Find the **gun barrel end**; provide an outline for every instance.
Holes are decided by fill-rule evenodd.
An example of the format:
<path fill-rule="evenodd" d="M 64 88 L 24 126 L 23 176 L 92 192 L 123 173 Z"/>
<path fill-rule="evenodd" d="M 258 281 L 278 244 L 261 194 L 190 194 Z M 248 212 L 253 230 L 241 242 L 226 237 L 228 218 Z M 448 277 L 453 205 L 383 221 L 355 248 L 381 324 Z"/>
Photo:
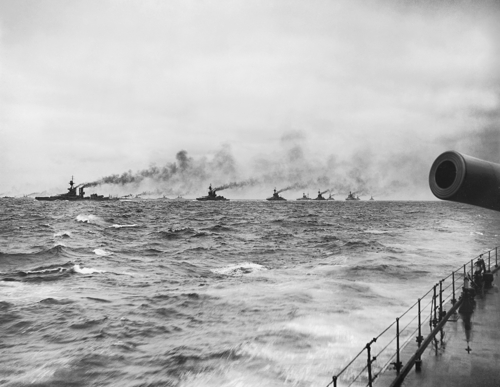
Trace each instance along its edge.
<path fill-rule="evenodd" d="M 434 162 L 431 168 L 429 178 L 429 185 L 432 192 L 437 198 L 446 200 L 454 196 L 459 190 L 463 183 L 466 173 L 466 164 L 462 155 L 455 151 L 448 151 L 441 154 Z"/>

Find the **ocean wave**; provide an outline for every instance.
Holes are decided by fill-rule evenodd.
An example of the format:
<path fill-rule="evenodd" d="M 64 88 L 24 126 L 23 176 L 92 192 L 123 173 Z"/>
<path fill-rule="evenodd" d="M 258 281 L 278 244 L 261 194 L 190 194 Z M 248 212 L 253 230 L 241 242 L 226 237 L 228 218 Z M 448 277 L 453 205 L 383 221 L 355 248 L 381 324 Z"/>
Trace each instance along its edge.
<path fill-rule="evenodd" d="M 30 270 L 19 270 L 14 272 L 8 273 L 4 273 L 5 277 L 2 278 L 3 281 L 11 281 L 32 282 L 55 281 L 66 277 L 72 274 L 73 263 L 69 262 L 63 264 L 58 264 L 42 266 L 34 268 Z"/>
<path fill-rule="evenodd" d="M 42 299 L 39 303 L 50 305 L 65 305 L 74 303 L 74 301 L 67 299 L 63 299 L 45 298 L 47 299 Z"/>
<path fill-rule="evenodd" d="M 62 243 L 58 242 L 51 248 L 34 252 L 18 252 L 20 253 L 12 252 L 0 252 L 0 256 L 6 260 L 11 259 L 13 260 L 29 258 L 37 258 L 41 257 L 45 258 L 50 257 L 48 258 L 56 257 L 67 256 L 69 252 L 68 248 Z"/>
<path fill-rule="evenodd" d="M 217 224 L 218 225 L 216 225 L 209 227 L 203 228 L 203 230 L 206 230 L 214 232 L 229 232 L 233 231 L 233 228 L 228 227 Z"/>
<path fill-rule="evenodd" d="M 53 247 L 47 250 L 36 253 L 38 255 L 46 255 L 59 256 L 64 255 L 67 253 L 67 249 L 65 245 L 59 242 L 58 244 L 57 244 Z"/>
<path fill-rule="evenodd" d="M 61 231 L 54 234 L 54 238 L 71 238 L 72 234 L 70 231 Z"/>
<path fill-rule="evenodd" d="M 391 232 L 389 231 L 380 230 L 374 229 L 367 229 L 369 230 L 364 230 L 364 233 L 371 234 L 379 235 L 380 234 L 388 234 Z"/>
<path fill-rule="evenodd" d="M 75 264 L 71 262 L 66 262 L 68 263 L 42 266 L 34 268 L 30 270 L 21 270 L 10 273 L 3 273 L 4 277 L 1 280 L 6 281 L 37 282 L 54 281 L 65 278 L 75 273 L 84 274 L 104 273 L 106 271 L 90 268 L 81 267 L 79 264 Z"/>
<path fill-rule="evenodd" d="M 75 264 L 73 267 L 74 272 L 81 274 L 88 274 L 101 273 L 105 273 L 105 271 L 103 270 L 101 270 L 90 268 L 81 267 L 79 264 Z"/>
<path fill-rule="evenodd" d="M 185 236 L 194 236 L 199 233 L 198 232 L 192 228 L 187 227 L 185 228 L 181 228 L 177 229 L 173 228 L 169 228 L 168 230 L 162 230 L 157 232 L 157 236 L 158 235 L 163 239 L 172 239 L 181 238 Z"/>
<path fill-rule="evenodd" d="M 94 326 L 99 325 L 108 319 L 106 318 L 108 317 L 104 317 L 100 319 L 83 319 L 69 325 L 69 328 L 76 329 L 83 329 L 90 328 Z"/>
<path fill-rule="evenodd" d="M 376 276 L 389 277 L 395 278 L 399 280 L 405 280 L 422 277 L 430 274 L 426 271 L 413 269 L 405 265 L 392 263 L 390 264 L 364 265 L 356 265 L 347 269 L 346 272 L 351 276 L 367 278 Z"/>
<path fill-rule="evenodd" d="M 267 270 L 264 266 L 257 264 L 249 262 L 233 265 L 211 270 L 213 273 L 218 274 L 237 277 L 253 273 L 260 271 Z"/>
<path fill-rule="evenodd" d="M 369 240 L 354 239 L 349 241 L 348 241 L 344 244 L 343 248 L 359 249 L 374 250 L 378 251 L 385 250 L 386 246 L 381 243 L 377 241 Z"/>

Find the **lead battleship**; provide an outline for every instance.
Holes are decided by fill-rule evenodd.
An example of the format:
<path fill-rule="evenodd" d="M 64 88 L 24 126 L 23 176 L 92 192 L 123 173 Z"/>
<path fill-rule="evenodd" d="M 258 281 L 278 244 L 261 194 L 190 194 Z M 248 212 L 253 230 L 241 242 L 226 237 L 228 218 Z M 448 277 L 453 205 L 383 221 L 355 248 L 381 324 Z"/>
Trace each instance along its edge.
<path fill-rule="evenodd" d="M 69 183 L 71 188 L 68 188 L 68 192 L 61 194 L 53 196 L 39 197 L 35 197 L 36 200 L 43 201 L 55 201 L 59 200 L 76 201 L 82 201 L 86 200 L 97 201 L 118 200 L 117 198 L 105 197 L 102 195 L 92 194 L 88 197 L 85 197 L 84 186 L 83 184 L 74 187 L 73 175 Z M 78 193 L 76 192 L 78 188 Z"/>

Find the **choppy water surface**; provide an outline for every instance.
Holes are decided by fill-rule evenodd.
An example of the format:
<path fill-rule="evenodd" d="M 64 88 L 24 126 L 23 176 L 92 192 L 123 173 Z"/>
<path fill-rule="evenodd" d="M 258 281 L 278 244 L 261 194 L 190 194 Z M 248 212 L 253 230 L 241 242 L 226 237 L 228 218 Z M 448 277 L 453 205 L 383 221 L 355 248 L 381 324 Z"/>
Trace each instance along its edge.
<path fill-rule="evenodd" d="M 254 201 L 208 202 L 151 200 L 106 202 L 40 202 L 24 199 L 1 199 L 0 204 L 0 386 L 57 386 L 321 386 L 370 340 L 436 282 L 473 257 L 498 244 L 500 217 L 496 212 L 447 202 L 266 202 Z"/>

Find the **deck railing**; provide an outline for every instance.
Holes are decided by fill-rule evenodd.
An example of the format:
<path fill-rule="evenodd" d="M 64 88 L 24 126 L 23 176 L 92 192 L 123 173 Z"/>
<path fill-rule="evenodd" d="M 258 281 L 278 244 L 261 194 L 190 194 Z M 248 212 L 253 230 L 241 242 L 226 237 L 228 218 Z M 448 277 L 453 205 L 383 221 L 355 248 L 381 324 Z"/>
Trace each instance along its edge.
<path fill-rule="evenodd" d="M 350 362 L 334 375 L 326 387 L 372 386 L 377 377 L 390 368 L 395 369 L 395 380 L 402 379 L 414 365 L 418 371 L 421 365 L 420 356 L 430 342 L 436 339 L 437 334 L 443 335 L 442 326 L 450 319 L 454 317 L 462 299 L 457 297 L 457 292 L 465 286 L 465 279 L 474 279 L 474 265 L 479 259 L 483 259 L 487 270 L 494 271 L 498 266 L 498 247 L 481 254 L 457 269 L 438 282 L 382 332 L 371 340 Z M 407 359 L 402 359 L 402 352 L 414 339 L 417 347 L 409 354 Z M 428 328 L 429 332 L 424 340 L 422 332 Z M 402 362 L 407 362 L 404 368 Z M 399 383 L 395 382 L 391 386 Z M 444 310 L 448 307 L 449 311 Z"/>

